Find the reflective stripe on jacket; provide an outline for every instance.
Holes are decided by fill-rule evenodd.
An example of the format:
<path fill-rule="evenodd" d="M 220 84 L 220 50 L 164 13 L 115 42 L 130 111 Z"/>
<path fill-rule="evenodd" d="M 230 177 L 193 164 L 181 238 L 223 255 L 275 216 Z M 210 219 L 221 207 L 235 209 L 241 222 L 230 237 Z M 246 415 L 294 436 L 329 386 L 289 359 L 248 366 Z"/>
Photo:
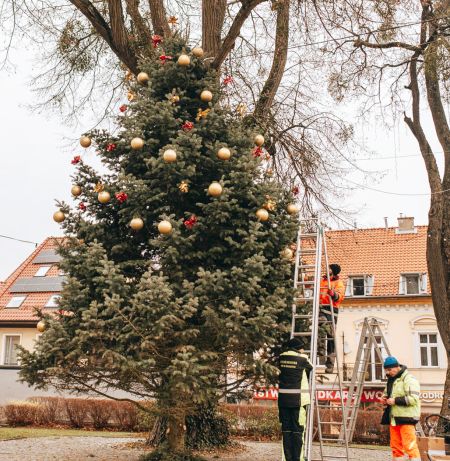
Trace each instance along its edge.
<path fill-rule="evenodd" d="M 420 385 L 417 379 L 409 373 L 407 369 L 405 368 L 402 374 L 394 381 L 390 398 L 395 398 L 395 404 L 391 408 L 391 425 L 412 424 L 416 424 L 420 418 Z M 387 387 L 384 394 L 387 396 Z"/>
<path fill-rule="evenodd" d="M 278 406 L 288 408 L 297 408 L 310 403 L 309 386 L 308 379 L 312 366 L 306 354 L 302 354 L 297 351 L 289 350 L 279 355 L 279 370 L 280 368 L 279 383 Z"/>
<path fill-rule="evenodd" d="M 332 277 L 330 280 L 330 287 L 336 294 L 337 298 L 332 300 L 334 307 L 338 308 L 342 302 L 345 296 L 345 287 L 343 282 L 337 277 Z M 324 277 L 321 282 L 320 287 L 320 304 L 325 305 L 330 305 L 330 297 L 328 294 L 328 282 L 326 277 Z"/>

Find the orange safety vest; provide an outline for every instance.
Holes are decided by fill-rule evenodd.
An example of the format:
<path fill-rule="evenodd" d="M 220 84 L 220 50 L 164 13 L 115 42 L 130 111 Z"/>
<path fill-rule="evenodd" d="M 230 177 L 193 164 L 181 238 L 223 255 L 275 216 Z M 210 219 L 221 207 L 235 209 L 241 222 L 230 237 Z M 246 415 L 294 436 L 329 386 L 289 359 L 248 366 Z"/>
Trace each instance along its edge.
<path fill-rule="evenodd" d="M 339 296 L 337 300 L 332 300 L 333 307 L 339 308 L 345 296 L 345 287 L 343 283 L 338 276 L 334 276 L 330 278 L 330 288 L 335 291 L 335 293 Z M 328 283 L 327 278 L 328 277 L 324 276 L 321 282 L 320 287 L 320 304 L 329 305 L 330 303 L 330 297 L 327 292 L 328 290 Z"/>

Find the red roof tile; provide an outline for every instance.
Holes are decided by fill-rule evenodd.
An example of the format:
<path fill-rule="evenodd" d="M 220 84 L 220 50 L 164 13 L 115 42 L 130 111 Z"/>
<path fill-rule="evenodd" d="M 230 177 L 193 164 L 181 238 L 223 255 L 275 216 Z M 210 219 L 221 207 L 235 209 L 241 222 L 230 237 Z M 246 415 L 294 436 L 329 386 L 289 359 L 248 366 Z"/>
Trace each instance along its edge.
<path fill-rule="evenodd" d="M 426 253 L 427 231 L 427 226 L 416 226 L 416 233 L 396 233 L 398 228 L 377 228 L 339 231 L 327 231 L 327 248 L 329 263 L 338 263 L 342 269 L 341 278 L 347 283 L 348 276 L 365 275 L 374 275 L 374 288 L 371 296 L 392 296 L 399 295 L 399 284 L 400 274 L 409 273 L 427 273 Z M 430 293 L 429 282 L 427 292 Z"/>
<path fill-rule="evenodd" d="M 33 277 L 40 266 L 45 266 L 52 265 L 46 277 L 58 276 L 58 268 L 56 264 L 50 264 L 41 263 L 37 264 L 32 262 L 42 251 L 57 248 L 63 239 L 59 237 L 49 237 L 40 245 L 36 249 L 3 283 L 3 286 L 0 285 L 0 323 L 19 321 L 38 321 L 35 312 L 36 308 L 42 309 L 50 298 L 56 292 L 43 292 L 15 293 L 9 292 L 12 285 L 19 279 Z M 27 296 L 23 303 L 19 308 L 6 308 L 6 306 L 13 296 Z"/>

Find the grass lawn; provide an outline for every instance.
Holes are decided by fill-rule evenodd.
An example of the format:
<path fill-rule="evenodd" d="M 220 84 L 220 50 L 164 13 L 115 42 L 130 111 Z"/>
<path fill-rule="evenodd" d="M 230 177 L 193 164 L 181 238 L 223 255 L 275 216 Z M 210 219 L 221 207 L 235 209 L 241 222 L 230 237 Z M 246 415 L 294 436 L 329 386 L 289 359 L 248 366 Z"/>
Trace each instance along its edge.
<path fill-rule="evenodd" d="M 67 436 L 104 437 L 136 437 L 140 434 L 126 432 L 94 431 L 84 430 L 69 429 L 24 427 L 20 428 L 0 427 L 0 440 L 7 440 L 37 437 L 60 437 Z"/>

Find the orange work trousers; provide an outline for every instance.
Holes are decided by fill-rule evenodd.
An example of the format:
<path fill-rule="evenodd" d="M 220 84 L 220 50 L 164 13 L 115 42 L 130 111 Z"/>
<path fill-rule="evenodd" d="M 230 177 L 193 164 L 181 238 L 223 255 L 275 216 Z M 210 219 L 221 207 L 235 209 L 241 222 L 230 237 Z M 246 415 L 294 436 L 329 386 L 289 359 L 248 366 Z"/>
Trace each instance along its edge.
<path fill-rule="evenodd" d="M 392 451 L 392 456 L 394 459 L 398 458 L 402 459 L 405 453 L 411 459 L 420 459 L 420 454 L 416 440 L 415 427 L 414 425 L 400 425 L 394 426 L 390 425 L 390 444 Z"/>

